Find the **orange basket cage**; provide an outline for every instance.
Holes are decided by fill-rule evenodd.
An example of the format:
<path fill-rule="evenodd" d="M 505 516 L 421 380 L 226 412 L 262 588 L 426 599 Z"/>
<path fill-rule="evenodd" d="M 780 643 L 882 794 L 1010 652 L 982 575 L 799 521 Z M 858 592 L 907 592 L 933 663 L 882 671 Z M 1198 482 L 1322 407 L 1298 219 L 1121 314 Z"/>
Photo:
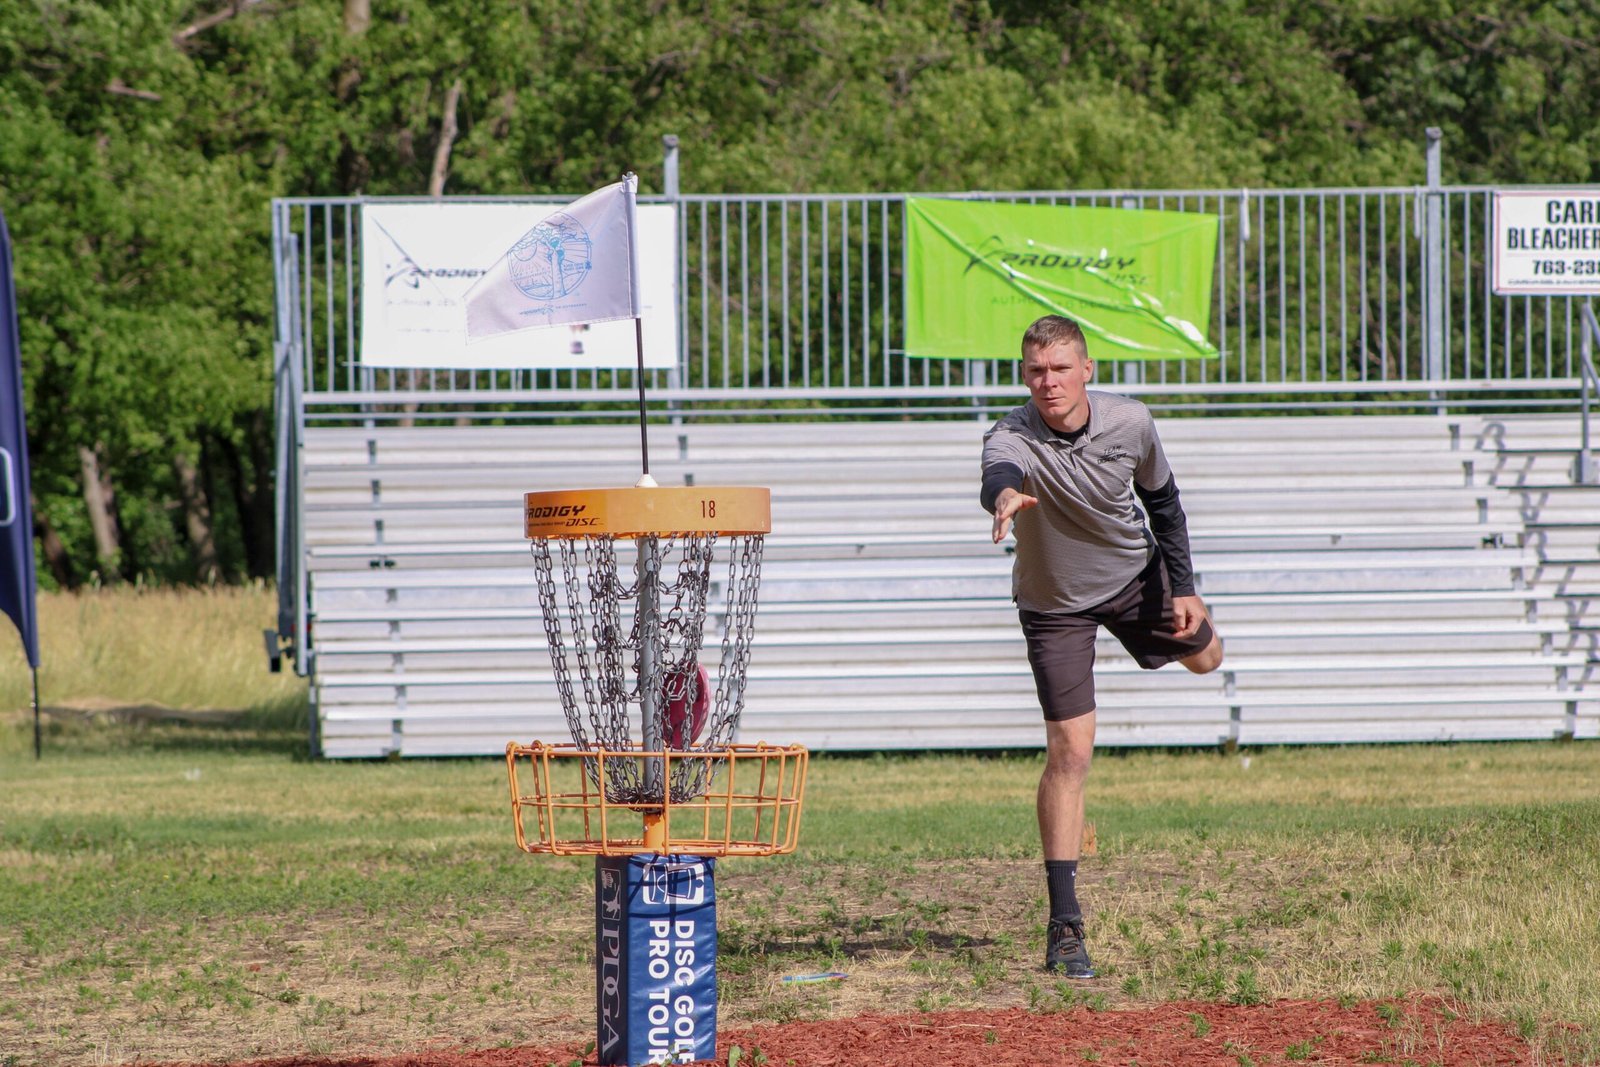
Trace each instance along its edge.
<path fill-rule="evenodd" d="M 518 848 L 536 854 L 621 856 L 648 853 L 705 856 L 773 856 L 796 850 L 809 753 L 802 746 L 738 745 L 703 751 L 611 750 L 534 742 L 526 746 L 513 742 L 507 745 L 507 766 Z M 702 762 L 707 790 L 689 798 L 648 805 L 610 801 L 595 781 L 605 781 L 606 760 L 662 760 L 662 781 L 671 781 L 673 765 Z M 593 761 L 594 777 L 588 773 L 584 761 Z"/>

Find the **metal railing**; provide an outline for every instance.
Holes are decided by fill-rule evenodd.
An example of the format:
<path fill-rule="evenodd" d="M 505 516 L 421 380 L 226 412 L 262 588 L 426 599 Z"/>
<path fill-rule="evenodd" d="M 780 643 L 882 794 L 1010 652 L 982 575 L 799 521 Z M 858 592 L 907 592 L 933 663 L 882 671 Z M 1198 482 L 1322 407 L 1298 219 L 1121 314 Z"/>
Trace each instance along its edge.
<path fill-rule="evenodd" d="M 1581 443 L 1574 471 L 1574 480 L 1581 484 L 1594 484 L 1600 481 L 1591 444 L 1591 413 L 1595 396 L 1600 394 L 1600 379 L 1593 362 L 1594 341 L 1600 337 L 1600 324 L 1596 320 L 1592 305 L 1585 303 L 1580 308 L 1582 334 L 1580 367 L 1582 375 L 1581 400 Z"/>
<path fill-rule="evenodd" d="M 1101 383 L 1167 411 L 1225 408 L 1256 411 L 1557 410 L 1580 413 L 1582 440 L 1574 475 L 1584 483 L 1598 482 L 1589 415 L 1600 395 L 1593 351 L 1600 327 L 1586 297 L 1499 295 L 1492 290 L 1493 187 L 1440 184 L 1437 138 L 1431 138 L 1424 186 L 1282 190 L 1109 190 L 960 194 L 967 199 L 1211 213 L 1220 224 L 1211 300 L 1210 339 L 1221 354 L 1214 360 L 1102 363 Z M 675 147 L 668 147 L 667 194 L 640 201 L 673 204 L 678 214 L 676 353 L 671 369 L 646 371 L 652 418 L 967 416 L 1012 405 L 1023 391 L 1015 361 L 913 359 L 903 349 L 905 202 L 909 194 L 677 195 Z M 272 227 L 277 317 L 275 348 L 278 447 L 280 640 L 308 650 L 303 531 L 299 520 L 300 446 L 308 421 L 636 419 L 638 383 L 633 370 L 392 370 L 364 365 L 359 357 L 360 198 L 292 198 L 273 201 Z"/>
<path fill-rule="evenodd" d="M 1494 390 L 1572 395 L 1581 371 L 1574 347 L 1576 301 L 1569 297 L 1495 295 L 1491 275 L 1493 187 L 1443 187 L 1438 132 L 1429 129 L 1425 186 L 1288 190 L 1114 190 L 959 194 L 963 198 L 1034 204 L 1140 208 L 1215 214 L 1220 224 L 1209 330 L 1220 359 L 1110 366 L 1121 389 L 1188 398 L 1330 392 L 1371 402 L 1387 391 L 1416 392 L 1426 382 L 1444 394 Z M 680 405 L 832 406 L 956 404 L 1020 389 L 1014 362 L 910 359 L 902 343 L 905 194 L 678 195 L 676 138 L 666 138 L 666 195 L 640 200 L 676 205 L 678 216 L 677 296 L 678 336 L 673 370 L 648 372 L 645 384 L 658 398 Z M 298 351 L 307 404 L 378 403 L 409 393 L 458 404 L 605 405 L 636 390 L 632 371 L 391 371 L 362 365 L 358 352 L 359 198 L 298 198 L 274 201 L 274 245 L 295 262 L 280 279 L 295 287 L 302 315 L 285 337 Z"/>
<path fill-rule="evenodd" d="M 1220 359 L 1104 365 L 1108 385 L 1175 404 L 1205 404 L 1276 396 L 1278 407 L 1415 404 L 1417 396 L 1516 395 L 1519 406 L 1572 406 L 1583 375 L 1577 297 L 1496 295 L 1491 285 L 1492 187 L 1416 187 L 1354 189 L 993 193 L 964 195 L 1011 202 L 1133 207 L 1215 213 L 1220 226 L 1209 332 Z M 1014 362 L 913 359 L 902 350 L 904 194 L 677 196 L 680 239 L 678 262 L 678 350 L 673 370 L 648 371 L 645 383 L 653 398 L 684 412 L 847 409 L 860 413 L 922 407 L 948 411 L 1022 389 Z M 603 415 L 633 398 L 633 370 L 395 371 L 359 362 L 358 217 L 362 199 L 302 198 L 274 202 L 274 233 L 302 314 L 293 326 L 279 325 L 299 364 L 307 407 L 321 409 L 402 402 L 521 408 L 523 417 L 549 415 L 554 405 Z"/>

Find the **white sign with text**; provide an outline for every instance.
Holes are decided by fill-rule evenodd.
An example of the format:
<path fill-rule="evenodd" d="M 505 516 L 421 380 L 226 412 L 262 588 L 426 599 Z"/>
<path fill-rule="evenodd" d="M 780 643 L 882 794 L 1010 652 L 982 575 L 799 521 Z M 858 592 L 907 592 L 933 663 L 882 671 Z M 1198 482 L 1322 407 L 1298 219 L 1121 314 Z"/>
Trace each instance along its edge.
<path fill-rule="evenodd" d="M 361 363 L 373 366 L 426 369 L 616 368 L 636 366 L 636 331 L 633 319 L 522 331 L 467 343 L 464 293 L 523 235 L 566 204 L 446 203 L 365 204 L 362 208 Z M 642 205 L 637 208 L 639 281 L 642 310 L 644 367 L 667 370 L 677 358 L 676 209 L 669 205 Z"/>
<path fill-rule="evenodd" d="M 1494 239 L 1493 290 L 1498 295 L 1600 295 L 1600 191 L 1522 191 L 1494 193 L 1493 220 Z"/>

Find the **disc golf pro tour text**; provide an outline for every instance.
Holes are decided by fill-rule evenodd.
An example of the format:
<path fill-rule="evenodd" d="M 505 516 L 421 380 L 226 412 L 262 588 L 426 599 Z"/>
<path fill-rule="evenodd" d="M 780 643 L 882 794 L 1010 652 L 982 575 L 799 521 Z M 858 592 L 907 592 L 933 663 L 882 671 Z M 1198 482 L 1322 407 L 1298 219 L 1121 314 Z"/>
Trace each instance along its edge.
<path fill-rule="evenodd" d="M 695 919 L 654 919 L 649 922 L 651 937 L 648 943 L 647 973 L 652 981 L 671 979 L 667 985 L 646 989 L 648 1030 L 647 1039 L 651 1056 L 675 1057 L 681 1052 L 693 1052 L 695 1043 L 696 1005 L 694 997 L 697 924 Z"/>

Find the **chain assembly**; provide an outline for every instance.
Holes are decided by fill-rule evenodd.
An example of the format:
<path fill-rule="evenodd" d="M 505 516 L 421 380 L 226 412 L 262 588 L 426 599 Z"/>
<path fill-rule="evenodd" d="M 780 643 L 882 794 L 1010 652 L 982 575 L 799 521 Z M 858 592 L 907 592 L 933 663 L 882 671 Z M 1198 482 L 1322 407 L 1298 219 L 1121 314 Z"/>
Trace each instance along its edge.
<path fill-rule="evenodd" d="M 642 536 L 630 541 L 609 536 L 562 539 L 534 538 L 531 547 L 552 667 L 565 718 L 577 747 L 618 753 L 675 750 L 709 752 L 732 744 L 743 708 L 760 577 L 762 534 L 725 534 L 728 569 L 720 590 L 711 575 L 720 536 L 715 531 Z M 591 757 L 583 760 L 584 773 L 611 803 L 641 806 L 683 802 L 706 793 L 717 761 L 703 758 L 671 761 L 666 783 L 650 773 L 659 760 L 606 758 L 602 763 Z M 703 633 L 708 617 L 720 620 L 720 656 L 714 673 L 703 669 Z M 704 707 L 703 722 L 692 722 L 695 707 Z"/>

